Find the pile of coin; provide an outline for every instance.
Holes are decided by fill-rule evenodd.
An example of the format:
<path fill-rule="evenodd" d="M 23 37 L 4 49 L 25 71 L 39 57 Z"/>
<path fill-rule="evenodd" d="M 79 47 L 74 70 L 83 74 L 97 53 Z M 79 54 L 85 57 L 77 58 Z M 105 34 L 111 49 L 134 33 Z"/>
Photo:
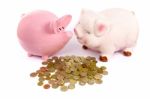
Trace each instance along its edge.
<path fill-rule="evenodd" d="M 92 85 L 95 83 L 97 84 L 101 84 L 102 83 L 102 79 L 103 75 L 107 75 L 108 73 L 105 66 L 102 66 L 100 67 L 96 65 L 97 63 L 96 58 L 94 57 L 86 56 L 88 57 L 78 56 L 61 56 L 59 57 L 55 56 L 51 58 L 50 58 L 46 61 L 42 62 L 42 67 L 40 67 L 40 69 L 30 74 L 30 77 L 38 77 L 38 81 L 37 85 L 39 86 L 43 86 L 44 89 L 54 88 L 55 89 L 60 87 L 61 92 L 62 91 L 66 91 L 69 89 L 74 89 L 76 84 L 78 83 L 79 85 L 83 86 L 87 84 Z"/>

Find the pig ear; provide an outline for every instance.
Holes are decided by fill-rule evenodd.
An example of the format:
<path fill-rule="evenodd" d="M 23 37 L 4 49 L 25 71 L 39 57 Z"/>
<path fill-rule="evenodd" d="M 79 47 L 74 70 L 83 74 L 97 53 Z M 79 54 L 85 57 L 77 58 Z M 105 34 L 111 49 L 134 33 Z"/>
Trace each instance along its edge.
<path fill-rule="evenodd" d="M 108 33 L 109 32 L 111 28 L 110 24 L 106 21 L 102 20 L 104 21 L 101 21 L 97 20 L 99 21 L 95 23 L 95 35 L 98 36 L 98 37 L 103 35 L 104 34 Z"/>
<path fill-rule="evenodd" d="M 72 18 L 72 16 L 70 15 L 66 15 L 62 17 L 57 20 L 56 23 L 57 27 L 65 27 L 63 28 L 67 27 L 70 22 Z"/>

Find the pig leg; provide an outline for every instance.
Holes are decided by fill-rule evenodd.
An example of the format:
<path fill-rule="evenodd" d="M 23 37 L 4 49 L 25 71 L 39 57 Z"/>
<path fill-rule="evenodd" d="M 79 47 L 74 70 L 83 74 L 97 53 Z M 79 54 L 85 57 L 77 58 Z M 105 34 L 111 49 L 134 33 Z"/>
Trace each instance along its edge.
<path fill-rule="evenodd" d="M 99 56 L 99 60 L 103 62 L 107 62 L 110 57 L 112 56 L 115 51 L 115 48 L 113 47 L 109 47 L 105 48 L 101 48 L 99 51 L 101 52 L 100 58 Z"/>
<path fill-rule="evenodd" d="M 108 62 L 108 61 L 113 54 L 113 52 L 111 53 L 107 54 L 109 53 L 102 53 L 99 58 L 100 61 L 104 62 Z"/>
<path fill-rule="evenodd" d="M 86 50 L 88 49 L 88 47 L 84 45 L 81 47 Z"/>
<path fill-rule="evenodd" d="M 28 55 L 28 57 L 34 56 L 30 53 L 26 54 Z"/>
<path fill-rule="evenodd" d="M 123 50 L 122 53 L 124 56 L 128 56 L 127 57 L 132 55 L 131 51 L 132 53 L 132 48 L 127 48 Z"/>
<path fill-rule="evenodd" d="M 45 54 L 43 57 L 42 55 L 42 60 L 45 60 L 45 62 L 48 58 L 47 54 L 46 56 Z"/>

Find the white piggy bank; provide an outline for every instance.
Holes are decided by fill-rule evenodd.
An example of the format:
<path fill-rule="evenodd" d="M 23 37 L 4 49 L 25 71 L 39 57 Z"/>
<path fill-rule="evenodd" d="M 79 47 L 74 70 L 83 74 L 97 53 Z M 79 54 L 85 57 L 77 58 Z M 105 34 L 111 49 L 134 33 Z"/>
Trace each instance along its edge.
<path fill-rule="evenodd" d="M 82 44 L 83 44 L 84 48 L 88 48 L 96 51 L 101 52 L 100 58 L 99 59 L 104 62 L 108 61 L 111 55 L 112 56 L 114 52 L 119 51 L 123 53 L 123 55 L 127 56 L 131 56 L 131 52 L 133 47 L 135 46 L 138 36 L 138 25 L 134 12 L 119 8 L 113 8 L 111 9 L 107 9 L 101 12 L 98 12 L 98 13 L 88 10 L 82 10 L 81 13 L 80 18 L 78 23 L 75 27 L 74 31 L 77 37 L 78 41 Z"/>

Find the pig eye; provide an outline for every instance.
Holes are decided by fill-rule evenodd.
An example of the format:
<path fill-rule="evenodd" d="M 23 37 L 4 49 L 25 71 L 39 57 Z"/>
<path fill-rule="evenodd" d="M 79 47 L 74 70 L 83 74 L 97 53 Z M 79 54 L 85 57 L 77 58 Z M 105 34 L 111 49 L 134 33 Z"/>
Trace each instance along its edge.
<path fill-rule="evenodd" d="M 90 34 L 90 32 L 88 31 L 85 32 L 88 34 Z"/>

